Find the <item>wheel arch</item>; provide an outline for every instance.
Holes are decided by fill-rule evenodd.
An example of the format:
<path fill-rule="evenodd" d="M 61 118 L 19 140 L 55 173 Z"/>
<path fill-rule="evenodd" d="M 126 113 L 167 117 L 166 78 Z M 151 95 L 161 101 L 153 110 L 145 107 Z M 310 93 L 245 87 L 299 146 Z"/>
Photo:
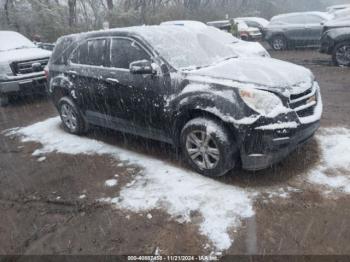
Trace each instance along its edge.
<path fill-rule="evenodd" d="M 226 121 L 220 116 L 219 115 L 209 111 L 204 108 L 194 108 L 196 109 L 191 109 L 184 111 L 179 114 L 178 115 L 175 120 L 173 130 L 174 130 L 173 139 L 175 146 L 178 147 L 180 146 L 181 132 L 185 125 L 190 121 L 196 118 L 203 117 L 211 119 L 216 121 L 223 125 L 229 132 L 229 134 L 231 134 L 233 139 L 237 139 L 237 134 L 236 130 L 232 124 L 230 124 Z"/>
<path fill-rule="evenodd" d="M 72 98 L 71 92 L 75 89 L 73 89 L 73 83 L 67 78 L 63 76 L 59 76 L 57 77 L 52 79 L 50 82 L 49 95 L 50 93 L 51 98 L 56 106 L 61 98 L 66 96 L 71 98 L 71 99 L 75 100 L 73 96 Z"/>

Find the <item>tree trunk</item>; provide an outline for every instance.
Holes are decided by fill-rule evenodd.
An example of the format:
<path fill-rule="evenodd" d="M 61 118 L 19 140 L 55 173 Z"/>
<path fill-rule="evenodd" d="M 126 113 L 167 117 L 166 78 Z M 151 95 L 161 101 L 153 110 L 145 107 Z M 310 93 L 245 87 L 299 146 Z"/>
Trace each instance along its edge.
<path fill-rule="evenodd" d="M 114 7 L 113 0 L 107 0 L 107 6 L 109 11 L 113 10 Z"/>
<path fill-rule="evenodd" d="M 76 23 L 76 0 L 68 0 L 69 16 L 69 26 L 71 27 L 75 25 Z"/>

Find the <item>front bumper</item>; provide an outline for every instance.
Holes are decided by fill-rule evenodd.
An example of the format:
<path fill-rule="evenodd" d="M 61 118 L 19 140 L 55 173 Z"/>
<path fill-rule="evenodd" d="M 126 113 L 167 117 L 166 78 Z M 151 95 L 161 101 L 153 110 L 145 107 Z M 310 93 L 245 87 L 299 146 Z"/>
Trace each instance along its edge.
<path fill-rule="evenodd" d="M 247 170 L 261 170 L 272 166 L 285 158 L 299 146 L 305 143 L 312 138 L 314 134 L 320 126 L 320 122 L 318 121 L 313 123 L 299 126 L 298 128 L 289 130 L 285 129 L 266 131 L 256 131 L 252 133 L 248 141 L 245 142 L 241 151 L 241 157 L 243 168 Z"/>
<path fill-rule="evenodd" d="M 26 95 L 27 94 L 40 93 L 45 92 L 47 83 L 46 78 L 44 74 L 37 74 L 34 76 L 23 77 L 15 78 L 17 77 L 12 77 L 4 81 L 0 81 L 0 94 L 13 94 L 18 93 Z"/>
<path fill-rule="evenodd" d="M 241 133 L 241 157 L 243 168 L 249 170 L 259 170 L 267 168 L 279 162 L 285 158 L 299 146 L 311 139 L 320 126 L 320 121 L 323 110 L 323 104 L 320 90 L 317 83 L 315 81 L 316 89 L 316 99 L 317 103 L 314 108 L 312 116 L 298 117 L 295 111 L 293 111 L 285 115 L 281 115 L 274 119 L 274 123 L 269 123 L 266 125 L 262 123 L 257 123 L 242 130 Z"/>

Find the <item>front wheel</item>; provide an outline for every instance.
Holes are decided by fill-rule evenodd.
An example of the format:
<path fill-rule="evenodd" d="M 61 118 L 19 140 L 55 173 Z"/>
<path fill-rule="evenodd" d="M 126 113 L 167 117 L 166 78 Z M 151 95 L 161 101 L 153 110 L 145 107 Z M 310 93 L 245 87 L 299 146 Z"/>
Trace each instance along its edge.
<path fill-rule="evenodd" d="M 83 116 L 78 108 L 75 104 L 71 99 L 67 97 L 64 97 L 59 100 L 58 105 L 58 109 L 63 125 L 64 129 L 71 134 L 80 135 L 86 132 L 88 126 Z"/>
<path fill-rule="evenodd" d="M 333 61 L 336 65 L 343 66 L 350 66 L 350 43 L 348 40 L 347 42 L 343 42 L 338 44 L 334 49 L 333 54 Z"/>
<path fill-rule="evenodd" d="M 271 41 L 271 45 L 274 50 L 277 51 L 282 51 L 287 49 L 288 48 L 288 44 L 286 38 L 283 36 L 275 36 Z"/>
<path fill-rule="evenodd" d="M 181 146 L 185 159 L 194 170 L 203 175 L 210 177 L 218 177 L 226 174 L 226 173 L 234 168 L 237 161 L 238 149 L 236 144 L 230 133 L 218 122 L 214 120 L 206 118 L 196 118 L 186 124 L 181 133 Z"/>

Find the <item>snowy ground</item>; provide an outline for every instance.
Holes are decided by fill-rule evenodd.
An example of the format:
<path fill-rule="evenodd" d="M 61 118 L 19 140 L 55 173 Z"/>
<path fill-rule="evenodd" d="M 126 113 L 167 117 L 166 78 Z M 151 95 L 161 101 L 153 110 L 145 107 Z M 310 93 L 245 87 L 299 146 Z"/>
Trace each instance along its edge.
<path fill-rule="evenodd" d="M 172 218 L 181 223 L 191 223 L 191 212 L 200 212 L 201 219 L 198 223 L 199 232 L 207 238 L 214 251 L 223 251 L 231 247 L 234 240 L 233 232 L 239 228 L 242 220 L 255 215 L 253 204 L 255 199 L 268 192 L 272 202 L 274 198 L 287 198 L 290 192 L 300 192 L 305 188 L 277 187 L 268 187 L 260 189 L 252 188 L 244 188 L 219 182 L 199 175 L 190 171 L 179 168 L 165 162 L 91 139 L 68 134 L 61 129 L 59 116 L 24 128 L 17 128 L 4 132 L 9 136 L 19 136 L 23 142 L 39 142 L 43 147 L 33 152 L 33 157 L 40 156 L 39 161 L 49 153 L 61 153 L 74 155 L 78 154 L 95 155 L 109 155 L 127 165 L 138 165 L 142 169 L 129 183 L 122 187 L 120 191 L 115 191 L 115 198 L 102 198 L 96 200 L 110 203 L 117 208 L 130 210 L 136 213 L 140 212 L 146 214 L 158 209 L 166 211 Z M 343 171 L 350 169 L 350 130 L 345 128 L 324 128 L 317 134 L 317 140 L 321 148 L 322 154 L 320 163 L 312 168 L 308 173 L 303 174 L 310 183 L 320 185 L 319 190 L 324 194 L 350 193 L 350 176 Z M 105 181 L 106 186 L 112 187 L 118 184 L 117 178 Z"/>

